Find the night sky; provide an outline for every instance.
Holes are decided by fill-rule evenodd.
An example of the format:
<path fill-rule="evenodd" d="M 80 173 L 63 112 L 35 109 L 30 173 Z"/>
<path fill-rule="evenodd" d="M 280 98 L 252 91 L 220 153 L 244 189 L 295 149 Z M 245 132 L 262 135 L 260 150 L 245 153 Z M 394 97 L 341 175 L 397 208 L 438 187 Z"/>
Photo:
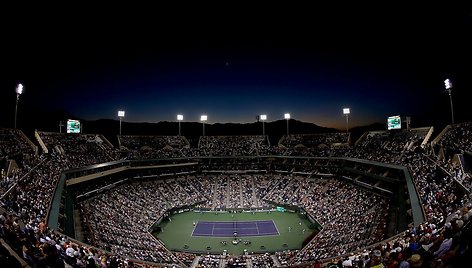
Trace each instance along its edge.
<path fill-rule="evenodd" d="M 386 117 L 392 115 L 410 116 L 413 123 L 431 125 L 439 121 L 450 121 L 449 97 L 444 91 L 444 79 L 449 78 L 453 81 L 454 110 L 456 122 L 472 120 L 466 95 L 472 88 L 472 12 L 467 6 L 443 4 L 432 7 L 378 6 L 362 11 L 297 6 L 289 7 L 282 6 L 273 10 L 227 7 L 205 12 L 159 10 L 155 12 L 107 14 L 64 14 L 52 17 L 42 13 L 32 15 L 7 26 L 2 33 L 1 65 L 0 127 L 13 127 L 16 83 L 23 83 L 25 90 L 19 101 L 19 114 L 23 121 L 43 111 L 64 110 L 78 118 L 92 120 L 104 118 L 117 119 L 117 110 L 126 110 L 125 121 L 142 122 L 175 121 L 177 114 L 184 114 L 184 121 L 199 121 L 200 114 L 208 114 L 209 123 L 254 122 L 257 114 L 268 114 L 268 121 L 283 119 L 283 113 L 291 113 L 292 118 L 328 127 L 345 128 L 342 107 L 351 108 L 350 125 L 357 126 L 386 121 Z"/>

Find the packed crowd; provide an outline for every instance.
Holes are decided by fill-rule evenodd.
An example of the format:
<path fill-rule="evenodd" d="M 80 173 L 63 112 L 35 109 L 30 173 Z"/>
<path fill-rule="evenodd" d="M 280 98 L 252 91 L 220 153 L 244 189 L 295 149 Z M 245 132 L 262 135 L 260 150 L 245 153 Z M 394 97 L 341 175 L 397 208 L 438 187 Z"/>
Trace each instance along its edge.
<path fill-rule="evenodd" d="M 461 153 L 466 152 L 472 152 L 472 122 L 468 122 L 464 123 L 458 124 L 452 126 L 439 141 L 438 145 L 449 148 Z"/>
<path fill-rule="evenodd" d="M 87 166 L 95 164 L 113 161 L 117 159 L 116 153 L 112 146 L 102 135 L 93 134 L 68 135 L 63 133 L 37 132 L 50 153 L 65 159 L 68 163 L 70 168 L 75 168 Z"/>
<path fill-rule="evenodd" d="M 84 202 L 82 208 L 84 219 L 84 223 L 90 232 L 90 236 L 87 242 L 104 249 L 119 255 L 132 257 L 137 259 L 159 263 L 176 263 L 178 262 L 174 255 L 148 233 L 149 228 L 158 218 L 164 214 L 168 206 L 174 206 L 181 203 L 168 203 L 160 191 L 154 189 L 159 186 L 154 182 L 148 183 L 136 183 L 123 185 L 118 187 L 112 191 L 97 196 Z"/>
<path fill-rule="evenodd" d="M 345 133 L 325 133 L 321 134 L 295 134 L 287 135 L 283 136 L 279 143 L 279 144 L 289 148 L 292 148 L 297 146 L 301 146 L 311 148 L 325 149 L 331 147 L 336 146 L 340 146 L 349 142 L 349 134 Z"/>
<path fill-rule="evenodd" d="M 268 146 L 268 141 L 267 136 L 202 136 L 199 141 L 198 147 L 202 156 L 230 156 L 253 155 L 259 155 L 259 149 L 265 147 L 263 146 Z"/>
<path fill-rule="evenodd" d="M 6 129 L 0 128 L 0 160 L 6 158 L 13 159 L 20 155 L 26 155 L 29 157 L 33 157 L 35 153 L 35 148 L 33 148 L 33 145 L 26 140 L 24 135 L 20 130 Z"/>
<path fill-rule="evenodd" d="M 349 184 L 345 184 L 336 180 L 331 180 L 324 184 L 323 189 L 313 189 L 304 201 L 309 204 L 304 207 L 315 216 L 323 226 L 323 230 L 297 255 L 293 262 L 297 264 L 332 257 L 354 251 L 384 239 L 388 216 L 388 200 L 382 197 L 359 189 Z"/>
<path fill-rule="evenodd" d="M 472 205 L 468 202 L 470 197 L 454 188 L 454 181 L 458 178 L 450 173 L 449 159 L 438 160 L 421 146 L 425 137 L 424 133 L 402 131 L 395 133 L 373 133 L 353 148 L 338 150 L 305 150 L 301 152 L 287 148 L 272 147 L 267 152 L 277 152 L 285 155 L 334 156 L 342 155 L 387 163 L 402 165 L 408 167 L 413 178 L 428 220 L 417 227 L 412 227 L 398 238 L 381 243 L 357 254 L 356 250 L 372 243 L 364 234 L 369 234 L 377 240 L 382 238 L 383 214 L 374 212 L 386 206 L 375 196 L 369 196 L 364 193 L 358 193 L 359 199 L 353 208 L 349 201 L 339 203 L 343 208 L 348 207 L 350 213 L 342 213 L 332 206 L 329 212 L 317 211 L 317 207 L 309 204 L 320 197 L 314 194 L 329 193 L 329 189 L 343 189 L 350 186 L 336 185 L 326 186 L 340 181 L 319 183 L 302 178 L 280 179 L 256 175 L 251 179 L 217 178 L 218 186 L 195 178 L 189 180 L 191 186 L 169 187 L 167 181 L 162 191 L 183 191 L 188 194 L 172 197 L 160 192 L 154 198 L 167 206 L 163 208 L 153 208 L 153 216 L 149 215 L 144 219 L 133 218 L 132 214 L 140 212 L 138 207 L 121 207 L 127 211 L 115 211 L 116 207 L 107 206 L 108 200 L 89 206 L 90 217 L 98 217 L 87 222 L 92 225 L 96 223 L 111 224 L 104 219 L 102 213 L 123 214 L 123 222 L 138 231 L 166 208 L 192 200 L 193 190 L 202 191 L 200 197 L 214 208 L 233 204 L 246 206 L 245 200 L 252 195 L 253 204 L 263 204 L 265 199 L 274 198 L 289 203 L 297 200 L 322 222 L 325 229 L 303 250 L 276 253 L 281 264 L 293 265 L 301 262 L 312 261 L 327 257 L 324 262 L 339 263 L 344 266 L 363 267 L 380 263 L 397 267 L 406 262 L 412 267 L 423 267 L 427 264 L 450 265 L 464 259 L 463 255 L 470 241 L 468 229 Z M 72 241 L 60 234 L 52 232 L 45 224 L 46 215 L 58 177 L 63 170 L 117 159 L 117 155 L 99 135 L 73 136 L 45 133 L 40 135 L 51 153 L 31 162 L 20 160 L 19 170 L 25 176 L 16 176 L 17 187 L 2 200 L 2 206 L 8 211 L 0 219 L 2 236 L 32 264 L 48 264 L 61 260 L 72 266 L 83 267 L 90 262 L 108 267 L 111 263 L 126 264 L 128 255 L 159 262 L 179 262 L 178 258 L 166 250 L 157 240 L 148 240 L 145 234 L 128 233 L 129 237 L 123 237 L 110 226 L 108 234 L 101 226 L 89 227 L 96 243 L 102 243 L 103 249 L 110 248 L 117 256 Z M 470 123 L 455 126 L 442 137 L 441 145 L 470 153 Z M 14 140 L 10 134 L 0 136 L 2 157 L 18 155 L 18 150 L 24 150 Z M 227 198 L 229 185 L 233 185 L 239 180 L 240 200 Z M 113 197 L 120 205 L 129 202 L 124 195 L 115 191 L 95 197 L 101 198 L 112 193 L 117 194 Z M 294 196 L 286 196 L 275 184 L 288 187 L 295 192 Z M 351 229 L 357 231 L 357 236 L 341 235 L 352 231 L 345 226 L 355 226 Z M 246 154 L 242 146 L 233 150 L 238 154 Z M 336 244 L 333 251 L 326 255 L 327 250 L 332 246 L 331 241 Z M 341 225 L 331 222 L 329 218 L 339 219 Z M 344 253 L 350 256 L 330 258 Z M 315 243 L 327 246 L 316 249 Z M 102 232 L 107 240 L 100 240 Z M 249 148 L 247 153 L 251 155 L 254 150 Z M 192 150 L 188 149 L 187 155 L 193 155 Z M 150 253 L 148 247 L 157 249 Z M 210 258 L 210 263 L 219 258 Z M 370 206 L 379 203 L 380 207 Z M 243 188 L 251 185 L 251 189 Z M 133 225 L 138 222 L 140 227 Z"/>
<path fill-rule="evenodd" d="M 169 255 L 155 256 L 156 252 L 162 252 L 162 246 L 149 237 L 147 232 L 150 226 L 170 208 L 194 204 L 201 200 L 205 202 L 199 206 L 216 209 L 241 208 L 245 197 L 244 193 L 251 193 L 247 205 L 266 204 L 264 200 L 274 201 L 281 204 L 298 205 L 303 207 L 324 225 L 323 230 L 304 252 L 297 255 L 298 260 L 304 261 L 336 256 L 365 246 L 384 239 L 388 206 L 386 200 L 339 180 L 317 180 L 300 177 L 288 178 L 282 175 L 258 174 L 256 175 L 237 175 L 199 176 L 189 175 L 186 179 L 162 180 L 122 185 L 109 192 L 98 195 L 84 203 L 82 210 L 84 215 L 84 222 L 88 224 L 91 238 L 86 241 L 98 247 L 127 256 L 148 261 L 161 262 L 170 262 Z M 203 185 L 213 190 L 206 198 L 196 192 Z M 253 200 L 258 195 L 262 200 Z M 259 184 L 259 180 L 267 182 Z M 348 231 L 354 231 L 354 235 Z M 337 196 L 340 190 L 341 195 Z"/>
<path fill-rule="evenodd" d="M 27 171 L 32 169 L 39 161 L 35 156 L 36 152 L 36 146 L 29 142 L 25 136 L 20 130 L 6 129 L 0 128 L 0 197 L 13 186 L 27 173 Z M 16 166 L 13 167 L 11 172 L 8 172 L 9 167 L 9 160 L 15 160 Z"/>
<path fill-rule="evenodd" d="M 183 136 L 155 136 L 133 135 L 122 135 L 118 136 L 120 147 L 120 149 L 129 152 L 134 152 L 137 154 L 132 157 L 143 159 L 149 159 L 171 157 L 175 155 L 182 155 L 190 146 L 188 140 Z"/>

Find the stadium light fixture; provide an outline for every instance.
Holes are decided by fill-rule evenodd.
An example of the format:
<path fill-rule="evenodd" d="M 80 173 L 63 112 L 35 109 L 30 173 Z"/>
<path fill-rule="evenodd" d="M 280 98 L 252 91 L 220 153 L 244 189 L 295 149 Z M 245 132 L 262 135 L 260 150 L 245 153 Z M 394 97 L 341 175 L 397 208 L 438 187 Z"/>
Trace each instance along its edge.
<path fill-rule="evenodd" d="M 183 115 L 179 114 L 177 116 L 179 130 L 178 134 L 179 132 L 179 136 L 181 136 L 181 122 L 183 119 Z"/>
<path fill-rule="evenodd" d="M 203 126 L 203 132 L 202 136 L 205 136 L 205 123 L 208 119 L 208 116 L 206 115 L 201 115 L 200 120 L 202 122 Z"/>
<path fill-rule="evenodd" d="M 125 115 L 125 111 L 120 110 L 119 112 L 118 110 L 119 123 L 120 121 L 119 130 L 119 134 L 121 137 L 122 133 L 122 119 L 123 119 Z"/>
<path fill-rule="evenodd" d="M 14 129 L 18 128 L 17 127 L 17 114 L 19 98 L 22 93 L 23 93 L 24 89 L 23 85 L 21 84 L 22 83 L 18 84 L 15 90 L 16 92 L 17 97 L 16 99 L 15 112 Z"/>
<path fill-rule="evenodd" d="M 289 134 L 289 123 L 290 117 L 291 119 L 290 113 L 285 113 L 284 115 L 284 119 L 286 119 L 287 123 L 286 132 L 287 130 L 287 137 Z"/>
<path fill-rule="evenodd" d="M 346 117 L 346 133 L 349 134 L 349 122 L 348 118 L 350 113 L 350 108 L 343 108 L 343 113 Z"/>
<path fill-rule="evenodd" d="M 263 129 L 263 136 L 265 136 L 265 122 L 267 119 L 267 115 L 263 114 L 264 115 L 260 115 L 259 119 L 262 121 Z"/>
<path fill-rule="evenodd" d="M 444 82 L 447 93 L 448 92 L 450 100 L 451 116 L 451 123 L 454 124 L 454 116 L 453 109 L 452 92 L 452 83 L 450 79 L 446 79 Z"/>

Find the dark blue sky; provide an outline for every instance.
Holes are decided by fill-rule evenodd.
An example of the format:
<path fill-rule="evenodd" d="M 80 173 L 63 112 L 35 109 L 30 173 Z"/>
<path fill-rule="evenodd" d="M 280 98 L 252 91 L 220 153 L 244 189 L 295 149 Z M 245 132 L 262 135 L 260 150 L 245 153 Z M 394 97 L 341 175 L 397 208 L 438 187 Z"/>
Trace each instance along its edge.
<path fill-rule="evenodd" d="M 444 91 L 443 79 L 451 78 L 454 84 L 455 112 L 457 120 L 472 120 L 467 111 L 466 90 L 471 88 L 472 12 L 464 6 L 443 5 L 430 8 L 372 7 L 368 10 L 310 9 L 302 7 L 281 7 L 272 12 L 264 9 L 235 11 L 229 8 L 207 12 L 165 12 L 127 15 L 63 15 L 59 18 L 40 16 L 14 24 L 3 33 L 2 40 L 8 40 L 2 52 L 3 74 L 1 80 L 2 127 L 11 127 L 15 100 L 14 85 L 21 81 L 25 87 L 25 92 L 20 101 L 20 111 L 31 114 L 38 110 L 50 110 L 63 109 L 77 117 L 85 119 L 115 118 L 119 109 L 126 110 L 126 121 L 142 122 L 175 121 L 176 114 L 182 113 L 186 121 L 198 121 L 201 114 L 207 114 L 210 122 L 253 122 L 258 114 L 266 113 L 270 121 L 282 119 L 285 112 L 291 113 L 293 118 L 330 127 L 345 128 L 342 107 L 351 107 L 350 126 L 382 122 L 390 115 L 412 116 L 412 120 L 432 125 L 434 120 L 450 120 L 449 98 Z"/>

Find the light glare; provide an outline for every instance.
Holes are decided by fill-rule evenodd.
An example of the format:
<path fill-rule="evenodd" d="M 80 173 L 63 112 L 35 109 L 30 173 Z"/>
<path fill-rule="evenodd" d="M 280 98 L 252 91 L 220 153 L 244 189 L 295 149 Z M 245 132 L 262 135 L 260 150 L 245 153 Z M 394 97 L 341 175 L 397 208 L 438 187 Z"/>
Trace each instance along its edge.
<path fill-rule="evenodd" d="M 260 120 L 264 121 L 267 120 L 267 115 L 260 115 Z"/>
<path fill-rule="evenodd" d="M 183 115 L 179 115 L 181 114 L 177 115 L 177 119 L 178 121 L 182 121 L 183 119 Z"/>
<path fill-rule="evenodd" d="M 452 87 L 452 81 L 451 83 L 450 79 L 446 79 L 444 82 L 446 90 L 447 89 L 453 88 Z"/>
<path fill-rule="evenodd" d="M 208 119 L 207 115 L 201 115 L 200 120 L 204 122 L 207 121 L 207 117 Z"/>
<path fill-rule="evenodd" d="M 20 95 L 23 93 L 23 86 L 20 82 L 20 85 L 19 83 L 16 89 L 16 93 Z"/>
<path fill-rule="evenodd" d="M 125 115 L 125 111 L 118 111 L 118 117 L 124 117 Z"/>
<path fill-rule="evenodd" d="M 343 108 L 343 114 L 344 114 L 347 115 L 345 114 L 350 114 L 350 108 Z"/>
<path fill-rule="evenodd" d="M 289 113 L 285 113 L 284 115 L 284 119 L 290 119 L 290 114 Z"/>

